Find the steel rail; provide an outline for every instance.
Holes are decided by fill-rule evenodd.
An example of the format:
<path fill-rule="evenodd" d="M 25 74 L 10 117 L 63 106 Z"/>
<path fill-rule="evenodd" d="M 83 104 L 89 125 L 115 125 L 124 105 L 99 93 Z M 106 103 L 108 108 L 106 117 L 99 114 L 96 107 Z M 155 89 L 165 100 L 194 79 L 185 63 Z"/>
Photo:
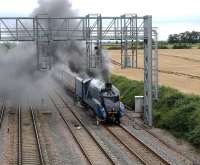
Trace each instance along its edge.
<path fill-rule="evenodd" d="M 0 118 L 0 130 L 3 122 L 4 113 L 6 108 L 5 105 L 2 105 L 1 109 Z"/>
<path fill-rule="evenodd" d="M 104 127 L 111 135 L 115 137 L 115 139 L 117 139 L 130 153 L 135 156 L 144 164 L 148 164 L 148 162 L 144 161 L 146 160 L 142 158 L 138 153 L 134 152 L 134 150 L 132 149 L 118 137 L 107 127 L 105 125 Z"/>
<path fill-rule="evenodd" d="M 179 154 L 183 157 L 184 157 L 189 160 L 189 161 L 194 162 L 192 159 L 187 156 L 186 156 L 175 148 L 174 148 L 161 139 L 155 134 L 146 128 L 148 128 L 148 127 L 147 125 L 141 124 L 140 124 L 136 121 L 126 114 L 125 115 L 129 120 L 134 122 L 134 124 L 135 124 L 143 130 L 149 134 L 154 138 L 159 141 L 162 145 L 164 145 L 175 152 Z M 132 111 L 132 108 L 129 106 L 125 105 L 125 108 L 128 110 Z"/>
<path fill-rule="evenodd" d="M 86 159 L 89 163 L 90 165 L 94 165 L 94 163 L 90 160 L 88 155 L 84 148 L 78 139 L 71 127 L 67 120 L 65 119 L 62 113 L 59 109 L 55 102 L 51 96 L 49 96 L 49 97 L 56 108 L 57 111 L 68 128 L 71 134 L 77 143 L 79 147 L 84 155 Z"/>
<path fill-rule="evenodd" d="M 120 129 L 121 128 L 126 132 L 132 137 L 138 141 L 140 141 L 138 142 L 151 152 L 159 158 L 164 164 L 168 164 L 168 165 L 170 164 L 159 155 L 149 147 L 145 144 L 139 139 L 136 137 L 125 128 L 123 127 L 125 126 L 120 125 Z M 79 120 L 82 125 L 87 131 L 87 132 L 91 133 L 90 132 L 85 125 L 78 117 L 73 111 L 72 109 L 60 95 L 60 93 L 59 95 L 57 91 L 56 93 L 66 106 L 69 110 L 73 113 L 77 120 Z M 117 138 L 129 151 L 142 161 L 143 164 L 150 164 L 143 159 L 137 154 L 136 156 L 136 153 L 131 150 L 130 147 L 129 147 L 117 137 Z M 94 136 L 92 135 L 91 135 L 92 137 Z M 104 149 L 103 152 L 105 152 Z M 116 137 L 115 134 L 114 136 Z M 99 147 L 99 144 L 98 145 Z"/>
<path fill-rule="evenodd" d="M 167 161 L 161 156 L 153 150 L 141 140 L 132 133 L 125 127 L 121 124 L 120 125 L 121 130 L 122 129 L 133 138 L 137 141 L 143 146 L 155 155 L 165 164 L 166 164 L 170 165 L 171 164 Z"/>
<path fill-rule="evenodd" d="M 42 151 L 41 143 L 39 135 L 39 133 L 36 120 L 35 113 L 36 112 L 34 112 L 32 107 L 30 107 L 30 111 L 33 125 L 34 129 L 34 132 L 37 144 L 37 147 L 39 155 L 40 163 L 41 165 L 45 165 L 45 163 Z"/>
<path fill-rule="evenodd" d="M 186 156 L 175 148 L 174 148 L 161 139 L 155 134 L 146 128 L 148 128 L 146 125 L 140 124 L 136 121 L 131 118 L 131 117 L 126 114 L 125 115 L 129 120 L 134 122 L 134 124 L 136 124 L 139 128 L 143 130 L 149 134 L 154 138 L 159 141 L 160 144 L 161 142 L 161 145 L 165 145 L 167 147 L 171 150 L 172 150 L 177 153 L 181 155 L 181 156 L 186 158 L 187 159 L 192 162 L 194 162 L 192 159 L 187 156 Z M 126 105 L 127 109 L 131 107 L 127 106 Z"/>
<path fill-rule="evenodd" d="M 112 164 L 114 165 L 115 164 L 114 162 L 103 148 L 98 142 L 86 126 L 80 118 L 76 115 L 72 109 L 65 101 L 58 93 L 57 91 L 55 92 L 56 94 L 62 101 L 65 105 L 70 111 L 74 116 L 80 123 L 92 139 L 97 145 L 104 154 L 106 157 L 111 163 Z"/>
<path fill-rule="evenodd" d="M 17 165 L 22 165 L 22 132 L 21 117 L 21 108 L 19 104 L 18 109 L 18 128 L 17 126 L 18 132 L 18 142 L 17 147 L 18 145 L 18 150 L 17 155 L 18 153 L 17 158 Z"/>

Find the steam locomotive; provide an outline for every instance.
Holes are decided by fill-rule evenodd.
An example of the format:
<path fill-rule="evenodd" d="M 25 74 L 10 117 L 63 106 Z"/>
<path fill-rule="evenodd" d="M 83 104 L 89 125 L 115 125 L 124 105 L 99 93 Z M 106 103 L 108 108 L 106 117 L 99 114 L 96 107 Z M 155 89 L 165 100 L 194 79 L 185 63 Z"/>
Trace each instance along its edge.
<path fill-rule="evenodd" d="M 96 117 L 98 125 L 100 121 L 106 122 L 120 124 L 120 120 L 124 114 L 125 112 L 125 108 L 123 104 L 120 100 L 120 93 L 118 89 L 113 85 L 111 83 L 107 83 L 102 80 L 93 78 L 82 78 L 69 72 L 68 72 L 61 70 L 57 70 L 57 74 L 54 75 L 54 79 L 60 84 L 62 84 L 66 91 L 72 96 L 74 96 L 74 100 L 76 103 L 79 102 L 84 106 L 89 108 L 93 112 Z"/>
<path fill-rule="evenodd" d="M 120 124 L 120 118 L 124 115 L 125 111 L 125 108 L 123 104 L 120 100 L 120 94 L 118 89 L 110 83 L 105 83 L 104 81 L 97 79 L 91 78 L 85 79 L 79 78 L 81 77 L 76 77 L 75 80 L 75 96 L 76 100 L 80 101 L 83 105 L 87 106 L 92 109 L 97 119 L 97 124 L 99 124 L 99 121 L 104 121 L 106 122 Z"/>

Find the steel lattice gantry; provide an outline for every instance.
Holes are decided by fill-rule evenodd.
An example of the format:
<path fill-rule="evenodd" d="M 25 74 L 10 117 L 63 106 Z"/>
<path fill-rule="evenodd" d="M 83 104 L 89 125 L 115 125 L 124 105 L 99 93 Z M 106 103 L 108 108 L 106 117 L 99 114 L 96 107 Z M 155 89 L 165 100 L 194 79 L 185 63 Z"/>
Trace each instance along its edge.
<path fill-rule="evenodd" d="M 147 124 L 152 125 L 152 99 L 158 97 L 158 77 L 157 34 L 155 30 L 152 30 L 152 17 L 150 16 L 139 17 L 135 14 L 127 14 L 117 17 L 104 17 L 99 14 L 90 14 L 84 17 L 68 17 L 58 18 L 48 17 L 48 15 L 39 15 L 35 17 L 0 17 L 0 41 L 32 41 L 36 42 L 37 54 L 37 59 L 38 69 L 50 69 L 52 61 L 51 49 L 54 42 L 78 41 L 85 42 L 86 46 L 87 62 L 89 69 L 99 67 L 102 65 L 102 53 L 101 49 L 103 44 L 108 42 L 111 44 L 118 43 L 121 47 L 121 64 L 122 68 L 132 68 L 137 67 L 137 52 L 138 42 L 144 41 L 144 115 L 144 119 Z M 96 50 L 93 50 L 95 46 Z"/>
<path fill-rule="evenodd" d="M 48 49 L 53 42 L 74 40 L 75 41 L 82 41 L 86 42 L 86 52 L 88 56 L 88 68 L 94 68 L 102 63 L 101 51 L 95 55 L 93 48 L 95 44 L 100 50 L 103 43 L 108 42 L 112 43 L 116 41 L 121 44 L 121 54 L 122 68 L 133 67 L 137 67 L 137 43 L 139 39 L 143 39 L 143 21 L 144 17 L 139 17 L 134 14 L 126 14 L 119 17 L 103 17 L 99 14 L 90 14 L 84 17 L 51 18 L 48 17 L 48 15 L 39 15 L 36 17 L 20 17 L 0 18 L 0 41 L 36 41 L 37 45 L 38 55 L 38 66 L 41 60 L 47 58 L 44 56 L 44 44 Z M 47 54 L 46 56 L 50 56 L 50 51 L 46 50 Z M 39 47 L 43 47 L 43 49 Z"/>

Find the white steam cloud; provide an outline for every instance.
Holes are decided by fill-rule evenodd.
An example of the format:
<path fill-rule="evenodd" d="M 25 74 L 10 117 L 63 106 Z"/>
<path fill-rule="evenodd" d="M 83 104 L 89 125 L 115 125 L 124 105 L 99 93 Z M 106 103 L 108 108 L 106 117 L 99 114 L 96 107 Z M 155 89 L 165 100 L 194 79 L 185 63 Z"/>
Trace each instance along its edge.
<path fill-rule="evenodd" d="M 91 76 L 102 78 L 106 79 L 109 71 L 109 61 L 104 51 L 101 52 L 103 57 L 103 66 L 101 70 L 96 70 L 90 75 L 87 68 L 87 61 L 86 53 L 85 44 L 77 41 L 67 41 L 58 43 L 54 42 L 52 45 L 53 49 L 52 53 L 54 58 L 54 65 L 50 71 L 42 72 L 37 70 L 36 61 L 36 43 L 17 43 L 15 47 L 8 49 L 1 45 L 0 50 L 0 92 L 1 97 L 5 97 L 17 103 L 19 103 L 26 100 L 27 96 L 30 97 L 29 100 L 37 100 L 38 96 L 43 96 L 46 90 L 53 88 L 49 85 L 52 78 L 52 75 L 57 73 L 56 70 L 57 68 L 61 68 L 74 74 L 86 77 Z M 71 3 L 67 0 L 38 0 L 39 7 L 34 10 L 31 16 L 36 16 L 39 14 L 48 14 L 49 17 L 68 17 L 77 16 L 77 13 L 71 9 Z M 53 27 L 57 27 L 56 22 L 54 22 Z"/>

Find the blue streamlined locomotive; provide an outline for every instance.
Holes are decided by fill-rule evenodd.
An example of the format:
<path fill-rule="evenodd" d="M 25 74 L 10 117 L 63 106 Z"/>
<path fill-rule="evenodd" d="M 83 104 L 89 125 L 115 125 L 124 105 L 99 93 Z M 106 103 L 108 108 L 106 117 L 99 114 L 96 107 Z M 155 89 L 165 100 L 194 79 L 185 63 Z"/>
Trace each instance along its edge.
<path fill-rule="evenodd" d="M 92 109 L 95 114 L 97 118 L 97 123 L 98 125 L 99 121 L 103 121 L 110 122 L 118 124 L 120 123 L 120 118 L 123 116 L 125 112 L 125 108 L 122 102 L 120 102 L 120 94 L 117 88 L 110 83 L 105 83 L 104 81 L 97 79 L 89 78 L 91 79 L 83 79 L 79 77 L 75 77 L 75 94 L 76 100 L 78 100 L 85 105 L 90 107 Z"/>

